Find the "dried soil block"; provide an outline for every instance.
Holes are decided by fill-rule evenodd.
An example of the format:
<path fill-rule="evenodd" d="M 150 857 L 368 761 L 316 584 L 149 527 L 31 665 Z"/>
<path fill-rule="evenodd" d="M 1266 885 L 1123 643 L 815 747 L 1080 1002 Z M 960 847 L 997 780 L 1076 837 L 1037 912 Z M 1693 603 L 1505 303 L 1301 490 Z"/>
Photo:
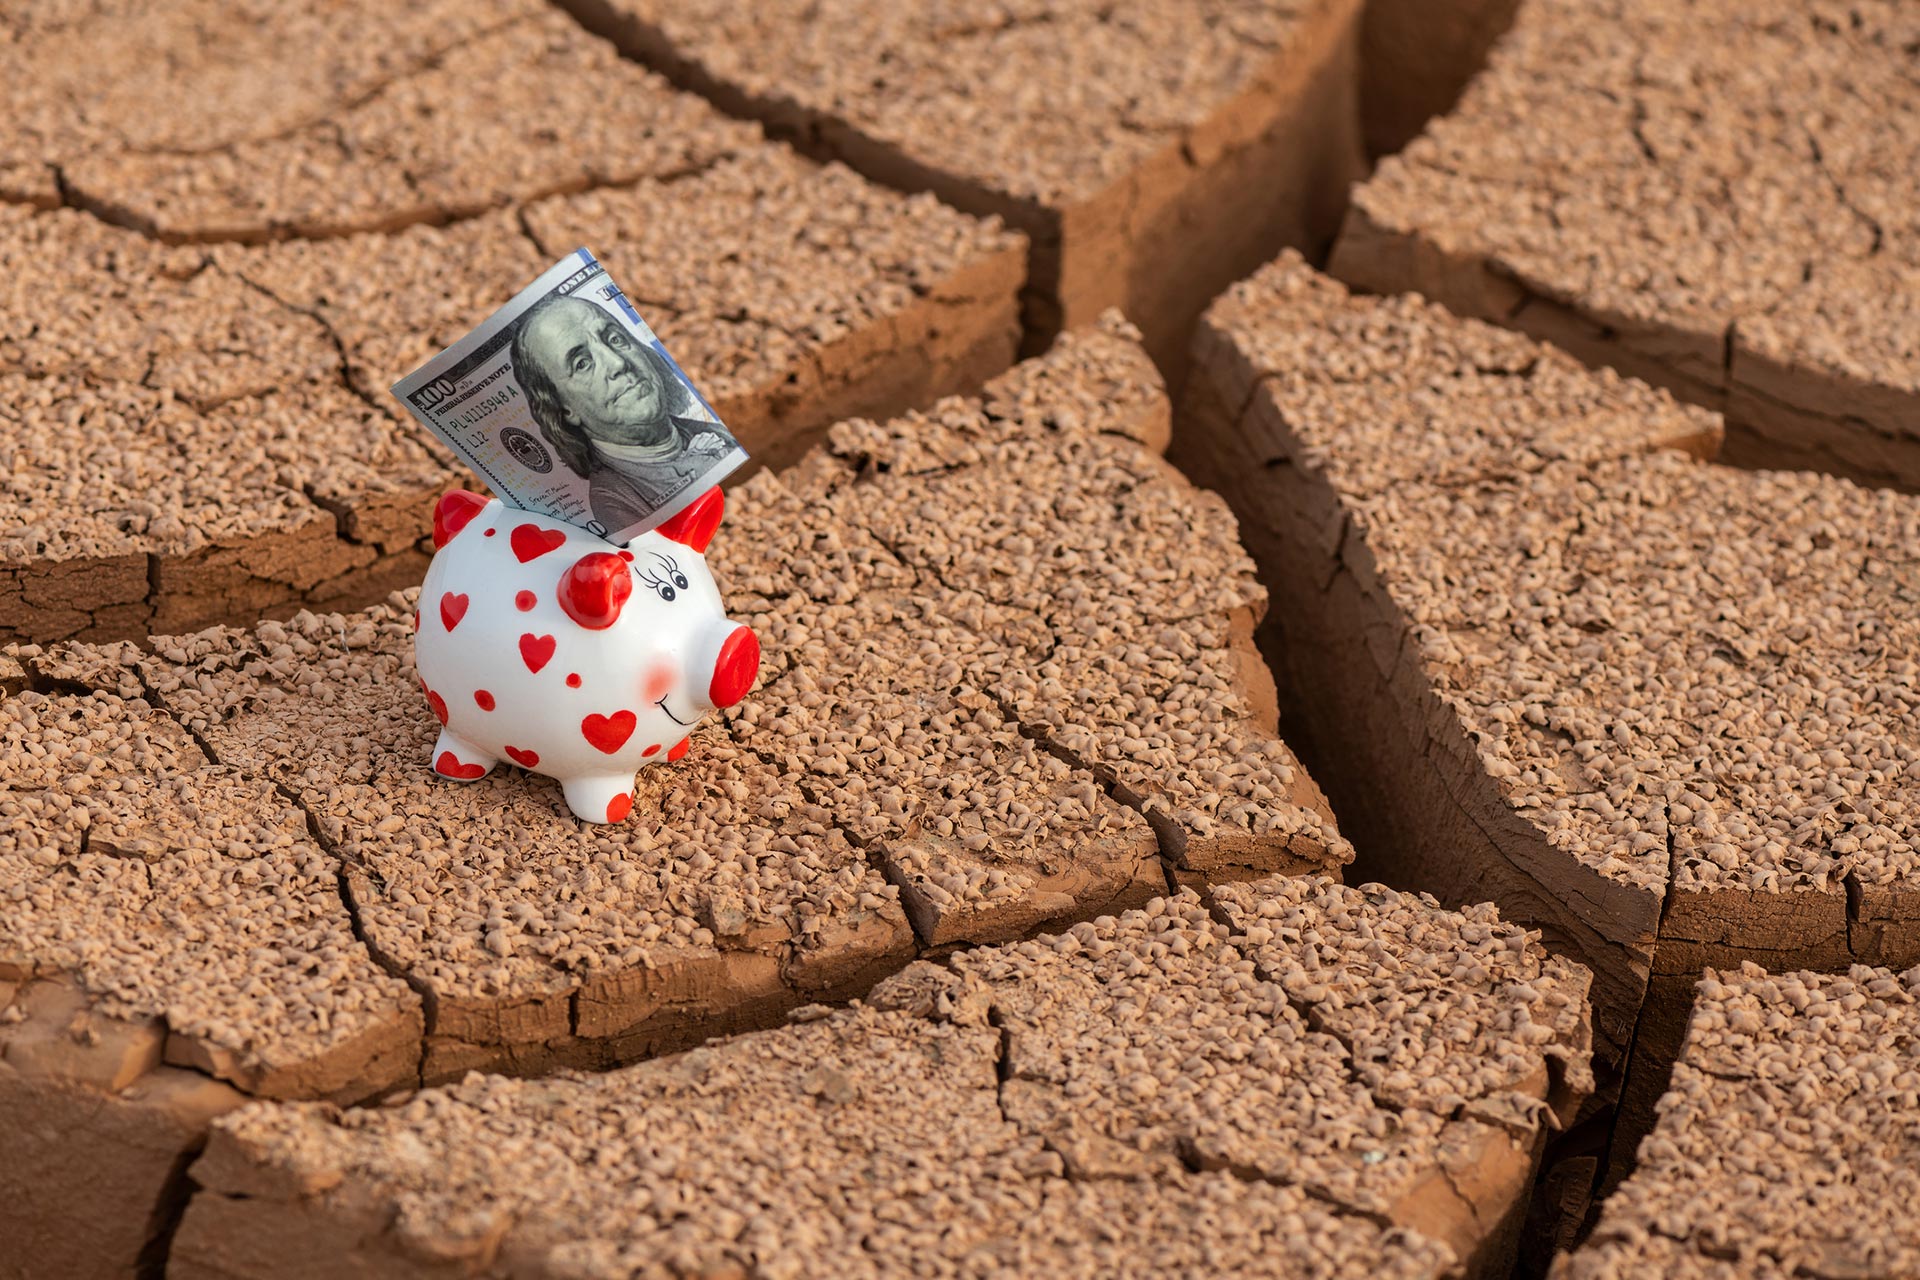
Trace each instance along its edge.
<path fill-rule="evenodd" d="M 1191 485 L 1156 453 L 1165 435 L 1165 397 L 1132 329 L 1114 318 L 990 384 L 980 400 L 955 400 L 884 425 L 857 421 L 834 428 L 825 453 L 778 477 L 759 476 L 740 489 L 745 511 L 716 567 L 773 651 L 801 654 L 787 683 L 769 685 L 769 705 L 741 716 L 793 770 L 826 775 L 806 785 L 832 807 L 850 807 L 907 895 L 924 936 L 951 936 L 935 918 L 961 908 L 933 891 L 965 888 L 969 911 L 989 910 L 1004 921 L 1031 923 L 1044 898 L 1086 909 L 1088 862 L 1061 859 L 1063 837 L 1109 868 L 1092 883 L 1132 896 L 1147 884 L 1135 862 L 1139 825 L 1122 841 L 1109 806 L 1077 799 L 1041 847 L 1042 863 L 1001 851 L 1026 847 L 1065 811 L 1035 801 L 1063 778 L 1009 736 L 1011 725 L 1079 773 L 1143 816 L 1168 867 L 1212 879 L 1336 868 L 1352 857 L 1315 786 L 1274 730 L 1272 678 L 1246 641 L 1266 602 L 1224 503 Z M 839 780 L 849 752 L 924 753 L 904 745 L 934 717 L 946 718 L 967 752 L 1016 750 L 1035 794 L 1008 778 L 979 792 L 977 768 L 928 764 L 927 790 L 872 795 Z M 759 546 L 795 547 L 799 592 L 750 558 Z M 985 828 L 946 829 L 961 793 L 991 798 Z M 937 874 L 896 842 L 943 842 Z M 1072 878 L 1065 902 L 1046 884 L 1059 874 Z M 950 865 L 953 854 L 984 854 L 974 867 Z"/>
<path fill-rule="evenodd" d="M 764 689 L 759 705 L 740 715 L 744 744 L 810 779 L 806 785 L 834 809 L 838 823 L 880 862 L 925 945 L 1021 937 L 1043 921 L 1138 906 L 1167 887 L 1155 834 L 1141 815 L 1108 797 L 1097 779 L 1046 751 L 986 693 L 963 685 L 964 671 L 953 656 L 975 639 L 967 631 L 917 618 L 890 625 L 862 625 L 820 663 L 803 662 Z"/>
<path fill-rule="evenodd" d="M 442 57 L 483 32 L 537 11 L 524 2 L 462 4 L 455 0 L 408 6 L 404 13 L 369 3 L 306 5 L 189 0 L 160 8 L 114 5 L 11 6 L 0 24 L 1 95 L 11 127 L 0 162 L 9 199 L 43 195 L 48 205 L 60 202 L 60 167 L 96 155 L 226 158 L 243 146 L 311 131 L 317 124 L 419 76 Z"/>
<path fill-rule="evenodd" d="M 886 186 L 933 193 L 959 209 L 1002 217 L 1032 240 L 1024 307 L 1030 346 L 1118 306 L 1145 331 L 1148 349 L 1163 363 L 1182 360 L 1188 326 L 1210 297 L 1286 245 L 1320 247 L 1334 232 L 1349 184 L 1361 171 L 1358 102 L 1360 0 L 1315 0 L 1299 5 L 1237 0 L 1171 6 L 1140 2 L 1013 3 L 974 16 L 943 9 L 841 0 L 740 6 L 717 0 L 567 0 L 566 6 L 591 28 L 737 115 L 751 116 L 810 152 L 838 158 Z"/>
<path fill-rule="evenodd" d="M 1556 1261 L 1554 1280 L 1598 1280 L 1654 1274 L 1706 1278 L 1818 1276 L 1898 1277 L 1920 1273 L 1920 1224 L 1912 1210 L 1920 1191 L 1916 1136 L 1920 1130 L 1920 969 L 1896 973 L 1855 965 L 1844 974 L 1779 973 L 1746 963 L 1735 970 L 1707 971 L 1670 1089 L 1659 1103 L 1659 1125 L 1642 1144 L 1638 1170 L 1606 1202 L 1584 1247 Z"/>
<path fill-rule="evenodd" d="M 221 266 L 291 306 L 318 316 L 342 342 L 352 386 L 383 401 L 392 381 L 471 329 L 558 257 L 584 244 L 608 264 L 643 314 L 760 464 L 792 463 L 839 417 L 891 413 L 973 386 L 1005 368 L 1013 356 L 1022 245 L 1018 235 L 922 198 L 885 192 L 841 167 L 816 165 L 779 146 L 729 133 L 729 149 L 690 169 L 659 168 L 617 188 L 534 202 L 446 227 L 422 226 L 399 233 L 218 250 Z M 650 80 L 644 99 L 674 106 L 695 100 Z M 754 131 L 714 115 L 708 128 Z"/>
<path fill-rule="evenodd" d="M 1639 1025 L 1636 1054 L 1654 1076 L 1676 1048 L 1694 974 L 1747 959 L 1825 969 L 1858 959 L 1903 966 L 1920 960 L 1920 586 L 1915 572 L 1920 499 L 1804 472 L 1744 472 L 1702 462 L 1719 435 L 1714 416 L 1513 333 L 1454 317 L 1416 298 L 1360 299 L 1295 260 L 1278 262 L 1216 303 L 1195 341 L 1202 378 L 1184 406 L 1182 455 L 1198 478 L 1223 486 L 1268 574 L 1306 733 L 1325 754 L 1340 813 L 1377 860 L 1359 870 L 1462 900 L 1493 899 L 1595 969 L 1596 1027 L 1605 1055 L 1617 1064 Z"/>
<path fill-rule="evenodd" d="M 956 954 L 948 968 L 918 963 L 852 1007 L 610 1074 L 518 1081 L 476 1076 L 381 1110 L 255 1105 L 224 1121 L 192 1175 L 199 1187 L 172 1247 L 171 1272 L 193 1275 L 453 1274 L 488 1268 L 528 1275 L 949 1273 L 1390 1276 L 1495 1273 L 1504 1260 L 1502 1225 L 1519 1203 L 1539 1140 L 1588 1085 L 1583 970 L 1546 958 L 1534 940 L 1484 908 L 1464 917 L 1389 891 L 1279 878 L 1225 889 L 1216 919 L 1191 891 L 1032 942 Z M 1372 1040 L 1377 1011 L 1398 1033 Z"/>
<path fill-rule="evenodd" d="M 1530 0 L 1462 102 L 1357 191 L 1332 262 L 1337 275 L 1379 293 L 1416 290 L 1462 314 L 1501 321 L 1727 414 L 1730 459 L 1749 465 L 1807 467 L 1912 490 L 1920 487 L 1920 318 L 1913 310 L 1920 265 L 1915 174 L 1920 172 L 1920 87 L 1910 74 L 1920 21 L 1908 5 L 1810 6 L 1787 0 L 1720 0 L 1678 8 L 1657 0 Z"/>
<path fill-rule="evenodd" d="M 183 728 L 138 697 L 75 688 L 84 681 L 137 686 L 123 654 L 76 663 L 56 654 L 25 654 L 26 678 L 68 691 L 16 690 L 0 701 L 0 1115 L 0 1198 L 9 1206 L 5 1274 L 124 1275 L 178 1212 L 184 1163 L 203 1143 L 208 1120 L 251 1096 L 358 1099 L 417 1075 L 422 1025 L 420 1001 L 358 942 L 338 894 L 339 865 L 310 839 L 303 814 L 267 785 L 209 761 Z"/>
<path fill-rule="evenodd" d="M 259 5 L 253 13 L 201 3 L 86 21 L 8 48 L 10 104 L 26 125 L 10 142 L 9 170 L 37 161 L 56 171 L 63 201 L 167 241 L 252 240 L 333 235 L 454 219 L 529 198 L 696 168 L 759 139 L 752 127 L 725 121 L 696 99 L 665 91 L 661 81 L 538 0 L 410 6 L 405 9 L 358 0 L 344 5 Z M 182 102 L 180 84 L 193 83 L 197 92 Z"/>
<path fill-rule="evenodd" d="M 0 210 L 1 309 L 15 322 L 0 343 L 8 370 L 0 384 L 0 639 L 114 638 L 256 616 L 298 600 L 324 602 L 378 594 L 422 572 L 420 513 L 452 475 L 412 433 L 341 386 L 338 355 L 322 325 L 271 300 L 192 250 L 163 247 L 71 211 Z"/>

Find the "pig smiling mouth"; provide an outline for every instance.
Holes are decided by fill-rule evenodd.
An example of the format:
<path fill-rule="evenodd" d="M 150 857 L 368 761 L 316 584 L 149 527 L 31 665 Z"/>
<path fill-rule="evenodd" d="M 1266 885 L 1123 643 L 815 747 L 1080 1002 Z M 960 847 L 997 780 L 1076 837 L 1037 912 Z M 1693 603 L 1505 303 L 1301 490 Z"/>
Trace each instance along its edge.
<path fill-rule="evenodd" d="M 654 705 L 660 708 L 669 718 L 682 727 L 691 727 L 693 722 L 683 721 L 676 717 L 667 706 L 667 696 L 663 695 Z"/>

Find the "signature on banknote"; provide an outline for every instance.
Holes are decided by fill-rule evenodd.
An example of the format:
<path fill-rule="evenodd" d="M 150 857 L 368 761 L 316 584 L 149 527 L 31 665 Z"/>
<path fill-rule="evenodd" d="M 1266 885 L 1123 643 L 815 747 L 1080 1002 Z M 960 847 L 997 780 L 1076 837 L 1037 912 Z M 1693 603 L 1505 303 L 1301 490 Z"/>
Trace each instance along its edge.
<path fill-rule="evenodd" d="M 583 248 L 570 253 L 480 326 L 392 386 L 393 392 L 426 428 L 454 449 L 503 500 L 580 526 L 614 543 L 623 543 L 671 517 L 748 459 L 746 454 L 593 255 Z"/>

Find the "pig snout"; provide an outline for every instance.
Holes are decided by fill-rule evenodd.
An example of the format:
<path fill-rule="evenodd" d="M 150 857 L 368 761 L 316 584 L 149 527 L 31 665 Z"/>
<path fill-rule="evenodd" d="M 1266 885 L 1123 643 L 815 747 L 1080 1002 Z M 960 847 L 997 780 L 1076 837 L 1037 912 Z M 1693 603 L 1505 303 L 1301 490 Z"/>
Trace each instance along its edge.
<path fill-rule="evenodd" d="M 761 657 L 760 645 L 754 633 L 745 626 L 728 622 L 712 634 L 718 642 L 704 701 L 709 708 L 722 709 L 736 705 L 746 696 L 758 673 Z"/>

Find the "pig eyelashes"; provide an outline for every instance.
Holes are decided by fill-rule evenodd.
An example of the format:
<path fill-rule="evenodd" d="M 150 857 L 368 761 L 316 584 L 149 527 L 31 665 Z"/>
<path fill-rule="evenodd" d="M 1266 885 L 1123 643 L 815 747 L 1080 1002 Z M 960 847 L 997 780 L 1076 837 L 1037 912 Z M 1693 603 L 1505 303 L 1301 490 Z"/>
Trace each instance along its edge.
<path fill-rule="evenodd" d="M 633 574 L 643 583 L 655 591 L 664 602 L 673 602 L 678 592 L 689 589 L 689 582 L 682 572 L 676 560 L 670 556 L 654 551 L 651 556 L 658 566 L 641 569 L 636 563 Z"/>

